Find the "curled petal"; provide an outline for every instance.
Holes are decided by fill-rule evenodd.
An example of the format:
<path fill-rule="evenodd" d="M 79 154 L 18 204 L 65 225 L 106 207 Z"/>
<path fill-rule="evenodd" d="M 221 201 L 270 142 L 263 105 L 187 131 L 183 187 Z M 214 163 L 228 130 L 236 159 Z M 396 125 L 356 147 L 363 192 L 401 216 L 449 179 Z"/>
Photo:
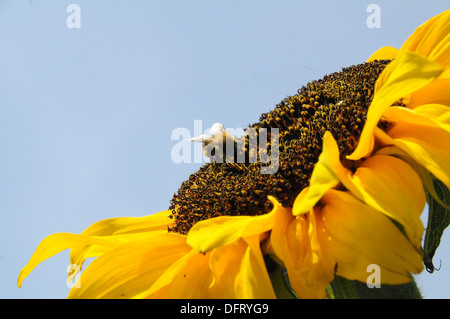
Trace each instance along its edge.
<path fill-rule="evenodd" d="M 414 160 L 424 167 L 440 180 L 448 187 L 450 187 L 450 149 L 449 145 L 450 137 L 450 133 L 440 125 L 434 121 L 406 108 L 391 108 L 386 114 L 386 118 L 396 123 L 389 129 L 388 134 L 391 139 L 393 144 L 401 149 L 411 156 Z M 437 117 L 443 122 L 445 126 L 448 125 L 448 114 L 445 112 Z"/>
<path fill-rule="evenodd" d="M 383 71 L 377 81 L 375 87 L 375 94 L 368 111 L 367 118 L 356 149 L 351 155 L 346 157 L 351 160 L 358 160 L 368 155 L 372 152 L 374 145 L 374 139 L 373 132 L 384 113 L 393 103 L 434 81 L 444 70 L 440 65 L 412 52 L 405 52 L 387 66 Z"/>
<path fill-rule="evenodd" d="M 196 223 L 189 231 L 187 241 L 189 245 L 201 252 L 206 252 L 216 247 L 224 246 L 236 241 L 240 238 L 254 236 L 252 235 L 261 234 L 271 229 L 273 225 L 274 216 L 281 205 L 272 197 L 269 196 L 269 200 L 273 203 L 274 207 L 270 213 L 258 216 L 223 216 L 210 219 Z"/>
<path fill-rule="evenodd" d="M 422 105 L 413 110 L 414 112 L 422 117 L 434 122 L 434 123 L 442 128 L 448 132 L 450 132 L 450 112 L 449 107 L 445 105 L 435 104 L 428 104 L 426 105 Z"/>
<path fill-rule="evenodd" d="M 211 258 L 210 264 L 214 274 L 214 281 L 211 286 L 211 298 L 227 298 L 258 299 L 265 298 L 274 299 L 275 295 L 260 247 L 260 236 L 251 236 L 232 244 L 213 251 Z"/>
<path fill-rule="evenodd" d="M 379 155 L 374 155 L 364 162 L 357 170 L 352 179 L 352 182 L 359 191 L 356 197 L 384 214 L 400 223 L 410 239 L 419 248 L 424 228 L 420 218 L 420 216 L 425 206 L 426 199 L 421 180 L 412 167 L 405 162 L 395 157 Z"/>
<path fill-rule="evenodd" d="M 290 209 L 285 209 L 277 214 L 274 226 L 270 238 L 270 252 L 276 256 L 275 260 L 281 260 L 288 273 L 291 286 L 299 297 L 303 299 L 311 299 L 324 298 L 327 285 L 332 281 L 334 276 L 333 272 L 334 262 L 323 254 L 320 238 L 316 234 L 318 231 L 315 220 L 314 209 L 309 213 L 297 216 L 293 216 Z"/>
<path fill-rule="evenodd" d="M 349 193 L 330 189 L 321 202 L 323 206 L 317 217 L 318 233 L 322 238 L 323 248 L 326 254 L 333 257 L 336 261 L 336 273 L 346 278 L 366 282 L 368 275 L 367 269 L 369 265 L 378 265 L 381 271 L 380 278 L 382 284 L 399 284 L 409 282 L 411 278 L 409 273 L 418 273 L 423 270 L 422 258 L 418 250 L 402 233 L 387 216 L 358 200 Z"/>
<path fill-rule="evenodd" d="M 450 106 L 450 78 L 438 78 L 438 79 L 411 94 L 407 102 L 407 107 L 410 109 L 414 109 L 421 105 L 432 104 L 440 104 L 446 108 L 446 111 L 448 114 Z"/>
<path fill-rule="evenodd" d="M 311 177 L 310 186 L 304 189 L 297 197 L 294 203 L 293 212 L 296 216 L 310 211 L 314 206 L 329 189 L 337 186 L 340 180 L 349 178 L 351 172 L 345 168 L 343 166 L 340 162 L 339 150 L 338 146 L 331 133 L 327 131 L 323 137 L 323 145 L 322 152 L 315 166 Z"/>

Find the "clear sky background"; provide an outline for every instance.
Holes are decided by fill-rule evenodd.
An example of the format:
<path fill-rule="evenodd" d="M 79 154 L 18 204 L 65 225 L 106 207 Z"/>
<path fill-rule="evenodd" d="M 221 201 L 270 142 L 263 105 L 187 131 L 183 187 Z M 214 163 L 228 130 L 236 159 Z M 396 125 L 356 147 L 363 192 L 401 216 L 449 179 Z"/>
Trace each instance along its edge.
<path fill-rule="evenodd" d="M 202 120 L 204 130 L 218 121 L 231 128 L 246 127 L 306 83 L 354 64 L 362 63 L 378 48 L 389 45 L 399 48 L 409 35 L 423 22 L 450 7 L 450 1 L 369 1 L 357 0 L 335 1 L 225 1 L 63 0 L 0 0 L 0 298 L 65 298 L 69 291 L 66 281 L 68 261 L 68 250 L 39 265 L 18 289 L 16 285 L 17 276 L 43 237 L 58 232 L 80 232 L 95 221 L 111 217 L 148 215 L 168 208 L 170 200 L 182 181 L 199 168 L 199 163 L 175 164 L 171 158 L 171 149 L 178 142 L 171 140 L 171 132 L 178 127 L 194 130 L 194 120 Z M 425 298 L 450 298 L 450 236 L 448 231 L 435 256 L 436 266 L 442 261 L 441 270 L 431 274 L 424 271 L 417 279 Z M 81 29 L 67 28 L 67 6 L 73 3 L 81 7 Z M 372 3 L 379 4 L 381 11 L 381 28 L 368 28 L 366 7 Z"/>

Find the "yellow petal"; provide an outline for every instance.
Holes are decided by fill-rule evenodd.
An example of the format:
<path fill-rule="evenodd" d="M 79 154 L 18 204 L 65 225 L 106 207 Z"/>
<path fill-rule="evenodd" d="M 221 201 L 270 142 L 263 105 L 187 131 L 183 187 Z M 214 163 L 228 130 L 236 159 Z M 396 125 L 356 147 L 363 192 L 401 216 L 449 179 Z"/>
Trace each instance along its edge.
<path fill-rule="evenodd" d="M 173 222 L 169 217 L 171 213 L 168 211 L 163 211 L 152 215 L 141 217 L 128 217 L 110 218 L 96 222 L 83 231 L 81 234 L 88 236 L 114 236 L 115 239 L 123 243 L 124 242 L 138 239 L 142 237 L 146 238 L 150 232 L 167 232 L 167 226 Z M 92 245 L 74 247 L 70 253 L 70 261 L 72 265 L 77 265 L 69 275 L 69 281 L 73 278 L 81 268 L 86 258 L 99 256 L 104 253 L 110 250 L 112 247 Z"/>
<path fill-rule="evenodd" d="M 355 196 L 370 206 L 378 210 L 401 224 L 411 241 L 419 248 L 424 228 L 420 218 L 426 203 L 426 199 L 421 180 L 414 170 L 408 164 L 401 160 L 391 156 L 375 155 L 364 162 L 357 170 L 352 179 L 352 182 L 359 191 Z"/>
<path fill-rule="evenodd" d="M 270 248 L 277 260 L 281 260 L 288 273 L 291 286 L 299 297 L 303 299 L 318 298 L 320 299 L 325 297 L 325 292 L 326 286 L 333 280 L 333 269 L 334 263 L 328 258 L 322 254 L 320 243 L 316 234 L 317 230 L 313 213 L 304 214 L 294 217 L 290 209 L 282 208 L 276 216 L 275 224 L 270 237 Z"/>
<path fill-rule="evenodd" d="M 199 253 L 194 250 L 169 267 L 142 297 L 147 298 L 194 299 L 199 298 L 228 299 L 237 298 L 241 299 L 256 298 L 260 299 L 275 298 L 275 296 L 259 245 L 261 244 L 257 235 L 246 239 L 242 239 L 225 246 L 218 247 L 207 253 Z"/>
<path fill-rule="evenodd" d="M 122 234 L 127 234 L 139 232 L 144 232 L 158 230 L 167 230 L 167 226 L 173 222 L 169 217 L 172 213 L 169 211 L 163 211 L 158 213 L 142 217 L 122 217 L 105 219 L 94 223 L 81 233 L 84 235 L 89 235 L 100 236 Z"/>
<path fill-rule="evenodd" d="M 156 236 L 167 233 L 167 230 L 156 230 L 158 231 L 144 232 L 140 233 L 124 234 L 108 236 L 100 236 L 100 238 L 116 241 L 116 246 L 110 246 L 98 245 L 94 244 L 82 246 L 74 247 L 71 250 L 71 257 L 70 264 L 78 267 L 72 267 L 69 273 L 68 277 L 68 281 L 72 281 L 77 274 L 82 271 L 82 266 L 84 262 L 87 258 L 96 257 L 100 256 L 120 245 L 127 242 L 148 238 L 152 236 Z"/>
<path fill-rule="evenodd" d="M 408 108 L 413 109 L 419 106 L 427 104 L 441 104 L 446 106 L 448 113 L 450 106 L 450 78 L 438 78 L 438 79 L 422 88 L 412 93 L 408 100 L 407 105 Z"/>
<path fill-rule="evenodd" d="M 430 119 L 426 118 L 415 112 L 404 108 L 394 108 L 386 113 L 386 117 L 396 122 L 388 133 L 395 145 L 407 153 L 416 161 L 444 183 L 448 187 L 450 187 L 450 149 L 449 145 L 450 137 L 450 133 Z"/>
<path fill-rule="evenodd" d="M 274 209 L 270 213 L 258 216 L 224 216 L 213 218 L 199 222 L 192 227 L 188 234 L 187 243 L 200 252 L 206 252 L 216 247 L 223 246 L 234 242 L 243 237 L 247 237 L 263 233 L 271 229 L 276 211 L 277 204 L 275 199 L 269 196 L 269 198 L 274 205 Z"/>
<path fill-rule="evenodd" d="M 442 201 L 437 194 L 434 187 L 433 182 L 435 178 L 427 169 L 418 163 L 407 153 L 395 145 L 395 141 L 381 129 L 377 128 L 375 131 L 375 135 L 380 144 L 381 145 L 386 145 L 380 149 L 375 153 L 378 155 L 385 155 L 394 156 L 401 159 L 410 165 L 418 175 L 420 178 L 424 187 L 431 196 L 443 207 L 448 207 Z"/>
<path fill-rule="evenodd" d="M 184 259 L 184 261 L 163 275 L 162 279 L 170 280 L 168 289 L 165 298 L 170 299 L 202 299 L 211 298 L 210 295 L 209 288 L 213 279 L 213 274 L 209 266 L 211 254 L 203 254 L 192 250 L 189 256 Z"/>
<path fill-rule="evenodd" d="M 214 280 L 210 288 L 211 298 L 218 298 L 260 299 L 273 299 L 275 296 L 260 247 L 260 239 L 258 235 L 255 235 L 236 242 L 232 244 L 214 249 L 211 256 L 210 265 L 214 275 Z"/>
<path fill-rule="evenodd" d="M 244 238 L 247 245 L 246 252 L 242 259 L 240 269 L 236 276 L 238 280 L 236 281 L 235 290 L 237 298 L 250 299 L 272 299 L 276 298 L 272 285 L 260 247 L 260 235 L 253 236 Z"/>
<path fill-rule="evenodd" d="M 446 68 L 450 68 L 450 9 L 429 20 L 417 28 L 413 34 L 405 41 L 400 50 L 400 54 L 407 51 L 413 51 L 422 55 L 440 64 Z"/>
<path fill-rule="evenodd" d="M 342 166 L 339 159 L 339 148 L 331 133 L 327 131 L 323 137 L 323 145 L 322 152 L 315 166 L 311 177 L 310 186 L 304 189 L 297 197 L 293 206 L 293 212 L 296 216 L 310 211 L 311 209 L 329 189 L 335 187 L 340 180 L 351 173 Z"/>
<path fill-rule="evenodd" d="M 417 54 L 410 52 L 405 52 L 387 66 L 381 74 L 376 83 L 374 97 L 368 111 L 367 120 L 363 128 L 357 147 L 353 153 L 346 158 L 356 161 L 368 155 L 373 151 L 374 141 L 373 132 L 385 111 L 396 101 L 408 95 L 430 83 L 438 77 L 444 69 L 439 65 Z"/>
<path fill-rule="evenodd" d="M 418 273 L 423 269 L 422 258 L 416 247 L 412 245 L 390 219 L 380 212 L 364 204 L 348 193 L 335 190 L 330 190 L 324 197 L 322 201 L 323 206 L 317 218 L 317 228 L 321 230 L 322 244 L 324 250 L 337 261 L 335 273 L 348 279 L 361 281 L 365 282 L 370 274 L 367 270 L 368 265 L 376 264 L 381 268 L 380 279 L 382 284 L 398 284 L 410 281 L 410 273 Z"/>
<path fill-rule="evenodd" d="M 190 271 L 189 279 L 192 281 L 191 274 L 192 276 L 192 268 L 197 270 L 193 273 L 199 275 L 203 280 L 207 287 L 212 280 L 212 274 L 209 268 L 209 261 L 211 252 L 205 253 L 206 254 L 200 253 L 192 248 L 189 252 L 173 263 L 167 268 L 147 290 L 134 297 L 139 299 L 170 298 L 169 295 L 173 296 L 174 292 L 170 290 L 173 289 L 172 284 L 176 284 L 175 277 L 180 273 L 182 273 L 182 278 Z M 193 290 L 186 290 L 186 286 L 180 288 L 180 284 L 176 286 L 175 293 L 180 293 L 180 291 L 190 298 L 196 298 L 192 295 L 197 291 Z"/>
<path fill-rule="evenodd" d="M 386 111 L 384 116 L 386 120 L 393 122 L 395 127 L 401 122 L 413 125 L 420 125 L 425 128 L 430 127 L 438 129 L 442 129 L 445 131 L 450 132 L 450 109 L 447 105 L 433 104 L 420 105 L 413 110 L 402 107 L 391 107 Z"/>
<path fill-rule="evenodd" d="M 309 245 L 309 240 L 307 236 L 307 230 L 308 228 L 306 218 L 302 215 L 295 217 L 292 213 L 292 209 L 280 207 L 275 217 L 274 225 L 270 235 L 270 245 L 271 251 L 278 259 L 282 261 L 285 265 L 295 261 L 301 262 L 303 260 Z"/>
<path fill-rule="evenodd" d="M 81 275 L 74 287 L 70 290 L 69 298 L 85 298 L 89 299 L 104 298 L 131 298 L 147 290 L 158 278 L 162 273 L 176 261 L 188 253 L 191 249 L 185 242 L 185 236 L 173 233 L 166 233 L 158 236 L 151 236 L 150 238 L 133 241 L 123 244 L 95 259 Z"/>
<path fill-rule="evenodd" d="M 422 117 L 434 122 L 437 126 L 438 125 L 448 132 L 450 132 L 450 110 L 449 106 L 445 105 L 437 104 L 425 104 L 427 105 L 422 105 L 414 109 L 414 112 Z"/>
<path fill-rule="evenodd" d="M 67 249 L 80 246 L 82 247 L 92 245 L 96 245 L 109 247 L 113 247 L 117 246 L 119 242 L 115 239 L 111 238 L 105 238 L 89 236 L 79 235 L 68 233 L 57 233 L 47 237 L 40 243 L 27 264 L 20 272 L 18 280 L 18 286 L 20 287 L 22 282 L 31 272 L 35 267 L 43 261 Z"/>
<path fill-rule="evenodd" d="M 397 55 L 399 51 L 399 50 L 393 47 L 389 46 L 385 46 L 374 52 L 369 58 L 366 62 L 371 62 L 377 60 L 390 60 L 394 59 Z"/>

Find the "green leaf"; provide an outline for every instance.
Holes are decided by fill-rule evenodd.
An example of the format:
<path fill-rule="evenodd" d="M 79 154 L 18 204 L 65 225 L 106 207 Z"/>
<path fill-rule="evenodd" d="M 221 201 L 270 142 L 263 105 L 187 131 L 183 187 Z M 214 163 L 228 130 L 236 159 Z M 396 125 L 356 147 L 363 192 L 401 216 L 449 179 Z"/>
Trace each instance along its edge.
<path fill-rule="evenodd" d="M 446 207 L 442 206 L 436 199 L 427 192 L 427 200 L 429 208 L 428 220 L 424 243 L 424 263 L 427 271 L 431 273 L 436 269 L 433 264 L 432 259 L 440 243 L 440 241 L 444 231 L 450 223 L 450 205 L 450 191 L 443 183 L 436 179 L 433 180 L 434 191 L 442 202 Z"/>

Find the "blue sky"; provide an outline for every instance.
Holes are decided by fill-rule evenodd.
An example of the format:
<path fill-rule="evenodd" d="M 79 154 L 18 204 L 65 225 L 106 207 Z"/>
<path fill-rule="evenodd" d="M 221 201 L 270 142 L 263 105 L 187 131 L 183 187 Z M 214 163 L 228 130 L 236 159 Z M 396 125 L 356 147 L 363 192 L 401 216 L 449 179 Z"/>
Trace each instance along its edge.
<path fill-rule="evenodd" d="M 423 22 L 450 7 L 450 1 L 330 1 L 145 1 L 141 0 L 109 1 L 0 0 L 0 175 L 0 298 L 65 298 L 70 290 L 65 283 L 69 252 L 64 252 L 38 266 L 18 289 L 16 284 L 19 271 L 25 265 L 40 241 L 48 235 L 59 232 L 80 232 L 95 221 L 111 217 L 148 215 L 168 208 L 170 200 L 182 182 L 202 164 L 175 164 L 171 158 L 171 150 L 176 141 L 171 140 L 171 132 L 178 127 L 194 130 L 194 120 L 202 120 L 204 130 L 216 121 L 233 128 L 244 127 L 257 121 L 261 113 L 269 111 L 286 96 L 295 94 L 302 85 L 348 66 L 364 62 L 376 49 L 386 45 L 398 47 Z M 435 256 L 437 264 L 442 261 L 441 270 L 432 274 L 422 273 L 417 280 L 426 298 L 450 298 L 450 291 L 445 285 L 450 282 L 450 236 L 447 232 Z M 373 3 L 379 5 L 381 12 L 381 28 L 368 28 L 366 7 Z M 66 7 L 75 3 L 81 8 L 81 28 L 68 28 Z"/>

